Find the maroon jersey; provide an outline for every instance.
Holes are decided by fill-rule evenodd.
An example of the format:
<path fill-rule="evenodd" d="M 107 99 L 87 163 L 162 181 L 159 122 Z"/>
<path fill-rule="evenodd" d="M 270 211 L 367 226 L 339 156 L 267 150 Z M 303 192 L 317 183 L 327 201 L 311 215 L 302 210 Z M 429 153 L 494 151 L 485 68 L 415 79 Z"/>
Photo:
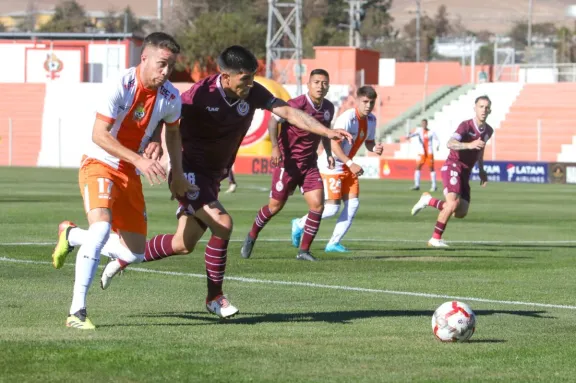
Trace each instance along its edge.
<path fill-rule="evenodd" d="M 195 84 L 188 90 L 182 94 L 182 110 L 180 127 L 183 149 L 183 163 L 188 170 L 204 174 L 222 180 L 227 174 L 234 161 L 241 143 L 249 129 L 256 108 L 269 110 L 276 99 L 264 86 L 256 82 L 245 100 L 231 99 L 226 96 L 220 82 L 220 75 L 212 75 Z"/>
<path fill-rule="evenodd" d="M 317 151 L 321 136 L 308 132 L 291 125 L 286 121 L 282 125 L 278 142 L 283 159 L 283 163 L 282 167 L 287 167 L 308 168 L 317 166 Z M 287 102 L 290 106 L 303 111 L 317 120 L 325 126 L 329 128 L 334 114 L 334 105 L 329 101 L 324 99 L 320 107 L 316 108 L 309 96 L 305 94 L 292 99 Z"/>
<path fill-rule="evenodd" d="M 458 127 L 451 137 L 462 143 L 468 143 L 476 140 L 480 137 L 485 143 L 490 139 L 493 133 L 493 128 L 487 124 L 484 125 L 483 130 L 480 130 L 473 118 L 462 122 Z M 478 159 L 479 150 L 450 150 L 447 162 L 459 163 L 467 168 L 472 169 Z"/>

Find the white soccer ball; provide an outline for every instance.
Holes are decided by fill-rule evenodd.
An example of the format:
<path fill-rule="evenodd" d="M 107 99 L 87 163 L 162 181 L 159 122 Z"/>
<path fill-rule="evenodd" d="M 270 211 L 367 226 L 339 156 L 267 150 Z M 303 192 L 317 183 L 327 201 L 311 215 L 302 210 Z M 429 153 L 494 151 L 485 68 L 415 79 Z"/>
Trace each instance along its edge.
<path fill-rule="evenodd" d="M 457 301 L 450 301 L 444 303 L 437 308 L 432 317 L 432 330 L 437 339 L 444 342 L 463 342 L 469 340 L 475 332 L 476 320 L 475 314 L 467 304 Z"/>

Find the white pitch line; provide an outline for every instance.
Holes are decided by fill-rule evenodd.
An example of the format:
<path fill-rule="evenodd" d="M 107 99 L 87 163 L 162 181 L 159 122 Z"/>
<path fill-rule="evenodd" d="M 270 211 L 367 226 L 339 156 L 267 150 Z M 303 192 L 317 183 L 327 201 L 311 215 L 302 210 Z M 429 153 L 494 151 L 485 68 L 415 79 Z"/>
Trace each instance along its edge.
<path fill-rule="evenodd" d="M 325 289 L 341 290 L 346 291 L 374 293 L 417 297 L 424 298 L 431 298 L 435 299 L 440 298 L 449 300 L 470 301 L 508 305 L 515 305 L 537 307 L 576 310 L 576 306 L 571 305 L 549 304 L 545 303 L 499 300 L 471 297 L 463 297 L 440 294 L 436 294 L 377 289 L 373 289 L 357 287 L 321 284 L 306 282 L 263 280 L 251 278 L 226 276 L 226 280 L 231 280 L 248 283 L 253 283 L 279 285 Z M 199 274 L 165 271 L 134 267 L 130 267 L 130 271 L 162 275 L 177 276 L 206 279 L 206 274 Z M 48 262 L 16 259 L 4 257 L 0 257 L 0 261 L 15 263 L 43 265 L 52 265 Z M 72 266 L 72 264 L 67 265 Z"/>
<path fill-rule="evenodd" d="M 454 241 L 445 241 L 446 243 L 459 244 L 539 244 L 543 245 L 564 244 L 576 244 L 576 240 L 513 240 L 509 241 L 505 240 L 473 240 L 469 241 L 461 240 L 456 240 Z M 410 243 L 419 244 L 426 243 L 426 240 L 402 239 L 397 239 L 351 238 L 347 238 L 347 241 L 352 242 L 394 243 Z M 11 242 L 1 243 L 0 241 L 0 246 L 40 246 L 55 245 L 55 242 Z M 291 242 L 291 239 L 270 238 L 270 239 L 263 238 L 257 240 L 260 242 Z M 328 242 L 330 239 L 316 238 L 315 241 Z M 244 242 L 244 239 L 231 239 L 230 242 Z M 199 242 L 205 243 L 209 240 L 201 240 Z"/>

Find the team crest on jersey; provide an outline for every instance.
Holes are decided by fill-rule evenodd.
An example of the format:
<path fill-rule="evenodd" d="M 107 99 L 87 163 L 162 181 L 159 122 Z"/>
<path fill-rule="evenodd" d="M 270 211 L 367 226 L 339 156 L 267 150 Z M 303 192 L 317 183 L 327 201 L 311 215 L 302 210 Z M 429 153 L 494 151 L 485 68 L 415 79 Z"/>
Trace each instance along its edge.
<path fill-rule="evenodd" d="M 324 113 L 324 120 L 326 121 L 330 120 L 331 115 L 329 110 L 325 110 Z"/>
<path fill-rule="evenodd" d="M 364 138 L 365 132 L 364 131 L 360 131 L 359 135 L 359 139 L 360 137 L 361 139 Z"/>
<path fill-rule="evenodd" d="M 282 182 L 280 181 L 279 180 L 276 184 L 276 189 L 279 193 L 280 192 L 283 190 L 284 186 Z"/>
<path fill-rule="evenodd" d="M 145 117 L 146 113 L 143 102 L 142 104 L 141 102 L 140 104 L 138 104 L 135 110 L 133 115 L 133 119 L 136 121 L 140 121 L 141 120 Z"/>
<path fill-rule="evenodd" d="M 250 106 L 246 101 L 242 100 L 238 103 L 237 107 L 237 111 L 240 116 L 245 116 L 249 113 L 250 107 Z"/>

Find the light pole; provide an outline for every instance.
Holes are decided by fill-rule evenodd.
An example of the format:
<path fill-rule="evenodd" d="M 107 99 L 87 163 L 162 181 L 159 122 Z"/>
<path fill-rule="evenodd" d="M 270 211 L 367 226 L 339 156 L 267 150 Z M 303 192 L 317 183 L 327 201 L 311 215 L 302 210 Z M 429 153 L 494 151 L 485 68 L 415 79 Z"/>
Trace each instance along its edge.
<path fill-rule="evenodd" d="M 420 44 L 421 34 L 420 30 L 421 28 L 420 24 L 421 20 L 421 0 L 415 0 L 416 4 L 416 61 L 420 63 Z"/>

